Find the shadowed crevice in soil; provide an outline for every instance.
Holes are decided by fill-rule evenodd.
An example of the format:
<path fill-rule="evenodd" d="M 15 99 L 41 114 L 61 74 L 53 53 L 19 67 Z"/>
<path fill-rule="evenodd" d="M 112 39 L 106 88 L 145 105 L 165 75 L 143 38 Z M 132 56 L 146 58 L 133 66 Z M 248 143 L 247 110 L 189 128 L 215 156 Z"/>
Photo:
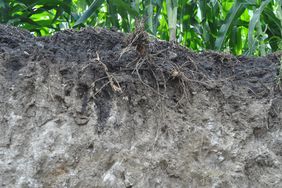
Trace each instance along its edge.
<path fill-rule="evenodd" d="M 61 31 L 50 37 L 33 37 L 29 32 L 0 24 L 0 129 L 0 182 L 2 187 L 15 187 L 19 186 L 36 187 L 64 186 L 71 187 L 213 187 L 277 187 L 282 184 L 281 179 L 282 162 L 281 153 L 282 100 L 281 87 L 277 83 L 280 53 L 272 54 L 265 57 L 256 57 L 234 56 L 226 53 L 210 52 L 194 53 L 179 45 L 155 39 L 138 30 L 132 34 L 125 34 L 112 30 L 86 28 L 79 31 L 69 30 Z"/>

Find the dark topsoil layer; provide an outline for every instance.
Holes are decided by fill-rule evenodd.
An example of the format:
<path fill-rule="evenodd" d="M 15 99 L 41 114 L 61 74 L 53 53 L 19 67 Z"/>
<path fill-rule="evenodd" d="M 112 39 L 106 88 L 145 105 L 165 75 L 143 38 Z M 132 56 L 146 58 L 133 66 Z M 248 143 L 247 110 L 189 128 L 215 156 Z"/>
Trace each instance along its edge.
<path fill-rule="evenodd" d="M 183 98 L 188 99 L 197 93 L 197 90 L 206 90 L 213 91 L 219 95 L 221 93 L 236 92 L 240 95 L 240 90 L 246 90 L 248 96 L 256 99 L 265 98 L 272 99 L 276 96 L 281 96 L 280 90 L 282 86 L 278 84 L 279 64 L 280 53 L 255 58 L 243 56 L 237 57 L 226 53 L 210 52 L 195 53 L 177 44 L 151 39 L 141 31 L 128 35 L 115 31 L 100 29 L 87 28 L 80 31 L 68 30 L 56 33 L 54 36 L 41 38 L 32 36 L 29 32 L 16 28 L 0 25 L 0 32 L 1 74 L 15 87 L 24 87 L 17 82 L 24 80 L 31 80 L 36 77 L 34 64 L 30 63 L 34 61 L 39 62 L 42 68 L 43 83 L 48 79 L 51 67 L 56 69 L 63 79 L 65 95 L 68 96 L 74 87 L 77 92 L 77 96 L 88 102 L 89 90 L 93 90 L 95 100 L 102 101 L 114 93 L 120 95 L 125 92 L 127 97 L 138 93 L 138 88 L 132 88 L 132 83 L 142 83 L 152 92 L 162 99 L 174 99 L 176 107 Z M 101 120 L 107 118 L 101 111 Z M 167 91 L 167 87 L 173 87 L 173 91 Z M 107 107 L 101 104 L 101 108 Z"/>
<path fill-rule="evenodd" d="M 227 85 L 235 90 L 239 86 L 243 86 L 247 88 L 251 97 L 259 98 L 264 97 L 272 97 L 280 94 L 277 80 L 279 71 L 279 53 L 257 58 L 242 56 L 234 56 L 226 53 L 210 52 L 195 53 L 177 44 L 151 39 L 145 42 L 143 38 L 139 45 L 144 45 L 146 52 L 141 54 L 138 50 L 138 35 L 136 38 L 137 42 L 133 43 L 129 40 L 139 34 L 126 35 L 119 32 L 102 29 L 87 28 L 80 31 L 69 30 L 61 31 L 50 37 L 34 37 L 29 32 L 19 29 L 3 25 L 0 25 L 1 62 L 3 65 L 1 72 L 7 80 L 12 82 L 20 78 L 25 78 L 32 75 L 32 67 L 27 64 L 31 61 L 40 61 L 42 66 L 46 68 L 42 74 L 48 76 L 50 64 L 56 64 L 59 72 L 68 84 L 71 79 L 81 86 L 82 92 L 90 88 L 90 83 L 98 79 L 109 81 L 105 71 L 105 65 L 110 76 L 117 80 L 122 90 L 126 92 L 131 92 L 130 89 L 125 87 L 122 83 L 127 82 L 126 76 L 120 81 L 113 75 L 131 75 L 130 78 L 143 82 L 147 81 L 148 89 L 154 90 L 163 96 L 166 83 L 178 83 L 182 81 L 186 83 L 190 93 L 197 89 L 220 90 L 223 85 Z M 26 69 L 24 74 L 19 74 L 24 67 Z M 98 55 L 100 60 L 96 60 Z M 90 74 L 85 75 L 85 71 Z"/>
<path fill-rule="evenodd" d="M 267 126 L 252 127 L 255 137 L 262 137 L 267 131 L 274 132 L 281 129 L 281 93 L 277 78 L 279 70 L 279 54 L 272 54 L 265 57 L 255 57 L 235 56 L 228 54 L 213 52 L 194 53 L 183 47 L 176 44 L 149 38 L 142 31 L 127 35 L 111 30 L 87 28 L 80 31 L 67 30 L 59 32 L 50 37 L 34 37 L 29 32 L 9 26 L 0 25 L 0 74 L 2 79 L 0 83 L 0 101 L 2 114 L 7 114 L 11 108 L 5 102 L 12 96 L 20 103 L 23 113 L 28 113 L 28 109 L 33 105 L 28 98 L 36 98 L 34 92 L 37 86 L 35 82 L 41 78 L 41 85 L 47 85 L 52 80 L 59 79 L 63 87 L 63 93 L 50 92 L 48 100 L 56 102 L 59 114 L 69 107 L 64 98 L 75 93 L 76 99 L 81 101 L 81 105 L 75 113 L 76 123 L 81 126 L 87 124 L 89 115 L 88 104 L 93 100 L 97 108 L 98 123 L 95 129 L 95 134 L 100 135 L 106 134 L 108 128 L 106 123 L 110 115 L 111 101 L 115 98 L 127 98 L 129 103 L 134 103 L 133 99 L 140 95 L 139 104 L 131 104 L 145 112 L 149 109 L 158 108 L 163 101 L 166 107 L 179 112 L 190 113 L 185 111 L 185 105 L 192 104 L 200 92 L 207 91 L 207 95 L 220 103 L 220 107 L 214 110 L 227 116 L 241 109 L 241 105 L 259 100 L 272 101 L 268 113 L 266 122 Z M 273 149 L 276 155 L 281 157 L 281 150 Z M 12 141 L 8 139 L 1 142 L 9 146 Z M 227 102 L 232 110 L 223 108 Z M 0 117 L 3 125 L 7 119 Z M 123 125 L 115 124 L 116 129 Z M 249 177 L 260 177 L 254 175 Z M 199 95 L 199 100 L 203 97 Z M 165 131 L 165 126 L 161 131 Z M 263 163 L 258 165 L 268 165 Z"/>

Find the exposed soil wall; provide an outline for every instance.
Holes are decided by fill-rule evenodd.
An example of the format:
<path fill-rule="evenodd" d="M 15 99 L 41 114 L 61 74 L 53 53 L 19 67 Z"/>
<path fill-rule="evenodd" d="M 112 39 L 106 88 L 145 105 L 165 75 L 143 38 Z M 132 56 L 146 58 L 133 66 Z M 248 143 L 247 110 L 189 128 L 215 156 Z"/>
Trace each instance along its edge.
<path fill-rule="evenodd" d="M 16 28 L 0 25 L 0 187 L 120 187 L 223 187 L 282 187 L 282 97 L 277 78 L 279 64 L 278 55 L 256 58 L 238 57 L 214 52 L 194 53 L 175 44 L 149 38 L 144 32 L 138 31 L 128 36 L 114 31 L 90 28 L 79 31 L 68 30 L 57 33 L 53 37 L 39 38 L 34 37 L 28 32 Z"/>

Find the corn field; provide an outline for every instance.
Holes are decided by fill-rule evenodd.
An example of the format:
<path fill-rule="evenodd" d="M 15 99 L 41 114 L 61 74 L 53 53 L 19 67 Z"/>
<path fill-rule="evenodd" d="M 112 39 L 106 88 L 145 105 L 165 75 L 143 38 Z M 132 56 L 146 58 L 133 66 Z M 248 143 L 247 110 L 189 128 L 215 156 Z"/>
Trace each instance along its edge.
<path fill-rule="evenodd" d="M 87 26 L 93 26 L 111 28 L 116 28 L 121 31 L 126 32 L 130 32 L 134 30 L 134 24 L 136 19 L 144 18 L 145 22 L 146 31 L 159 38 L 165 40 L 175 41 L 195 51 L 212 50 L 218 50 L 232 53 L 238 55 L 242 54 L 249 55 L 265 55 L 272 52 L 282 50 L 282 0 L 142 0 L 49 0 L 0 0 L 0 23 L 15 25 L 29 30 L 38 36 L 42 36 L 49 35 L 57 31 L 70 28 L 79 28 Z"/>

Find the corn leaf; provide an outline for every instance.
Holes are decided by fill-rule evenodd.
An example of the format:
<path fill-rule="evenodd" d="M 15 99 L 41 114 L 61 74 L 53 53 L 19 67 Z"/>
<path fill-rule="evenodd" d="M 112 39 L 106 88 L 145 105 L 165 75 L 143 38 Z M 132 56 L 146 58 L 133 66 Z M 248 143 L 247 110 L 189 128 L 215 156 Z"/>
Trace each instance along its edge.
<path fill-rule="evenodd" d="M 134 16 L 138 16 L 138 12 L 135 10 L 134 9 L 134 8 L 129 5 L 131 4 L 126 3 L 122 0 L 111 0 L 110 2 L 116 5 L 116 6 L 120 11 L 121 12 L 125 11 L 129 13 L 130 15 Z"/>
<path fill-rule="evenodd" d="M 262 13 L 264 9 L 271 0 L 265 0 L 267 1 L 263 1 L 258 9 L 256 9 L 252 17 L 249 25 L 248 38 L 248 45 L 249 53 L 252 54 L 255 50 L 256 46 L 254 38 L 255 33 L 254 35 L 254 32 L 255 28 L 258 23 L 260 19 L 261 13 Z"/>
<path fill-rule="evenodd" d="M 75 23 L 74 26 L 75 27 L 81 24 L 87 20 L 102 4 L 105 1 L 103 0 L 94 0 L 90 6 L 83 14 Z"/>
<path fill-rule="evenodd" d="M 226 40 L 226 37 L 234 24 L 234 23 L 239 16 L 243 13 L 245 6 L 244 8 L 244 3 L 243 3 L 239 1 L 235 1 L 234 5 L 233 6 L 228 14 L 225 22 L 220 28 L 217 39 L 216 38 L 215 45 L 216 49 L 218 49 L 218 50 L 222 48 L 225 40 Z"/>

